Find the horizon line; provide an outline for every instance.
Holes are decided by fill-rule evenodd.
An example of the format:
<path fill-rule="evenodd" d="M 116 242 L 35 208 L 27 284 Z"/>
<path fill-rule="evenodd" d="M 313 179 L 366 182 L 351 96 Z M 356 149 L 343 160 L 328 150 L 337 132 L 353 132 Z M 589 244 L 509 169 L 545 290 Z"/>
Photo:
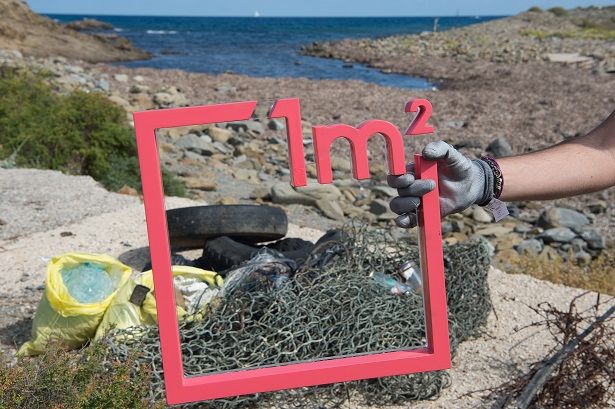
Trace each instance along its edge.
<path fill-rule="evenodd" d="M 205 17 L 209 18 L 213 17 L 228 18 L 249 18 L 253 19 L 264 18 L 428 18 L 451 17 L 468 17 L 472 18 L 479 17 L 506 17 L 514 15 L 512 14 L 503 14 L 501 15 L 493 14 L 441 15 L 416 15 L 388 16 L 384 15 L 372 16 L 367 15 L 363 16 L 344 16 L 340 15 L 324 16 L 295 16 L 291 15 L 287 16 L 280 16 L 276 15 L 272 16 L 266 15 L 261 15 L 257 17 L 250 15 L 198 15 L 152 14 L 108 14 L 86 13 L 81 13 L 45 12 L 37 11 L 36 13 L 46 15 L 83 16 L 118 17 L 175 17 L 196 18 Z"/>

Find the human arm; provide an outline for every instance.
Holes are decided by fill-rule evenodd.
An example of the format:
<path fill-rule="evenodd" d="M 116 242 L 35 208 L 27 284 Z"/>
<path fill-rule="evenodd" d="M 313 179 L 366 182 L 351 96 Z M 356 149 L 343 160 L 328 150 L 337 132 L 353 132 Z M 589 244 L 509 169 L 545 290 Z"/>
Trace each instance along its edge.
<path fill-rule="evenodd" d="M 615 185 L 615 111 L 600 125 L 587 135 L 569 140 L 543 150 L 513 157 L 503 158 L 498 160 L 504 179 L 504 185 L 500 199 L 505 201 L 524 200 L 556 199 L 601 190 Z M 438 161 L 441 212 L 442 216 L 463 210 L 473 204 L 485 205 L 489 195 L 493 196 L 492 175 L 488 166 L 481 160 L 471 161 L 445 142 L 441 141 L 428 144 L 422 153 L 425 158 Z M 433 182 L 427 181 L 415 180 L 412 166 L 408 166 L 408 174 L 400 176 L 389 176 L 388 181 L 390 186 L 398 189 L 399 196 L 391 201 L 391 210 L 400 215 L 395 222 L 401 227 L 414 227 L 416 223 L 416 208 L 420 202 L 420 197 L 433 189 Z"/>
<path fill-rule="evenodd" d="M 518 156 L 503 158 L 498 160 L 505 182 L 501 197 L 503 201 L 544 200 L 562 198 L 602 190 L 615 185 L 615 111 L 604 122 L 585 136 L 574 138 L 543 150 Z"/>

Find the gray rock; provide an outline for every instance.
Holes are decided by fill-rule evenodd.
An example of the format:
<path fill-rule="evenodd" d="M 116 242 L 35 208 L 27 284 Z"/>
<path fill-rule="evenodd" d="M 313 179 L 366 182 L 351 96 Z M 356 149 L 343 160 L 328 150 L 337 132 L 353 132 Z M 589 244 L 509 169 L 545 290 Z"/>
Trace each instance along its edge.
<path fill-rule="evenodd" d="M 119 82 L 127 82 L 128 80 L 128 76 L 125 74 L 115 74 L 114 77 L 115 80 Z"/>
<path fill-rule="evenodd" d="M 279 131 L 284 130 L 286 127 L 285 121 L 278 119 L 273 119 L 269 121 L 267 125 L 270 130 Z"/>
<path fill-rule="evenodd" d="M 460 129 L 464 127 L 465 126 L 465 122 L 462 120 L 451 120 L 453 121 L 448 121 L 444 123 L 444 127 L 449 128 L 456 129 Z"/>
<path fill-rule="evenodd" d="M 600 235 L 596 229 L 590 228 L 585 228 L 581 230 L 580 237 L 586 242 L 590 249 L 601 250 L 606 248 L 606 243 L 604 237 Z"/>
<path fill-rule="evenodd" d="M 570 242 L 576 237 L 576 233 L 575 233 L 570 229 L 566 227 L 558 227 L 546 230 L 537 237 L 541 238 L 546 243 L 551 243 L 555 242 L 564 243 Z"/>
<path fill-rule="evenodd" d="M 451 223 L 451 225 L 454 233 L 455 232 L 461 232 L 463 231 L 465 227 L 465 223 L 463 221 L 459 220 L 453 220 Z"/>
<path fill-rule="evenodd" d="M 373 187 L 370 189 L 378 195 L 384 197 L 392 198 L 398 196 L 398 194 L 397 190 L 388 186 L 380 185 L 373 186 Z"/>
<path fill-rule="evenodd" d="M 160 106 L 169 106 L 173 104 L 173 97 L 170 93 L 162 92 L 158 92 L 153 95 L 153 102 Z"/>
<path fill-rule="evenodd" d="M 341 192 L 335 185 L 329 184 L 323 185 L 315 183 L 311 183 L 306 186 L 297 188 L 297 191 L 303 194 L 307 195 L 316 199 L 323 199 L 340 200 L 343 196 Z"/>
<path fill-rule="evenodd" d="M 574 252 L 578 252 L 586 250 L 588 246 L 586 242 L 582 239 L 580 238 L 576 238 L 572 240 L 571 245 L 570 245 Z"/>
<path fill-rule="evenodd" d="M 248 131 L 257 135 L 260 135 L 264 133 L 264 128 L 262 123 L 258 121 L 252 120 L 248 120 L 247 123 Z"/>
<path fill-rule="evenodd" d="M 472 218 L 476 221 L 484 223 L 490 223 L 492 220 L 492 214 L 483 208 L 478 206 L 477 206 L 473 209 L 472 214 Z"/>
<path fill-rule="evenodd" d="M 224 154 L 230 154 L 232 151 L 232 149 L 226 145 L 220 142 L 216 141 L 217 142 L 213 142 L 212 146 L 214 147 L 219 151 Z"/>
<path fill-rule="evenodd" d="M 134 94 L 145 93 L 149 92 L 150 88 L 148 86 L 140 84 L 133 84 L 130 88 L 129 92 Z"/>
<path fill-rule="evenodd" d="M 250 132 L 256 135 L 263 134 L 264 130 L 262 123 L 254 120 L 248 120 L 246 121 L 241 121 L 231 122 L 226 125 L 227 128 L 230 128 L 235 131 L 240 133 L 243 132 Z"/>
<path fill-rule="evenodd" d="M 207 131 L 210 136 L 214 141 L 223 143 L 227 143 L 232 136 L 233 136 L 233 132 L 230 130 L 217 127 L 210 127 Z"/>
<path fill-rule="evenodd" d="M 285 182 L 280 182 L 273 185 L 271 189 L 271 199 L 273 203 L 286 204 L 299 204 L 311 206 L 316 204 L 316 199 L 306 194 L 301 193 L 297 191 L 289 184 Z"/>
<path fill-rule="evenodd" d="M 588 205 L 588 208 L 591 213 L 596 214 L 602 213 L 607 211 L 606 210 L 608 209 L 608 205 L 606 201 L 604 200 L 596 200 Z"/>
<path fill-rule="evenodd" d="M 109 82 L 105 79 L 101 79 L 97 81 L 95 85 L 96 89 L 98 89 L 104 92 L 110 92 L 110 87 Z"/>
<path fill-rule="evenodd" d="M 517 252 L 522 255 L 538 256 L 541 252 L 543 248 L 543 244 L 539 240 L 535 239 L 527 239 L 519 243 L 516 247 Z"/>
<path fill-rule="evenodd" d="M 208 156 L 210 156 L 215 152 L 215 147 L 209 142 L 197 135 L 192 133 L 180 137 L 175 143 L 175 146 L 197 153 Z"/>
<path fill-rule="evenodd" d="M 508 156 L 511 156 L 513 153 L 512 149 L 509 143 L 506 139 L 502 137 L 498 137 L 489 144 L 487 148 L 487 151 L 491 152 L 496 158 Z"/>
<path fill-rule="evenodd" d="M 441 225 L 441 229 L 442 235 L 445 235 L 450 233 L 454 231 L 453 224 L 450 222 L 443 222 Z"/>
<path fill-rule="evenodd" d="M 580 251 L 573 254 L 573 258 L 576 263 L 583 264 L 587 264 L 591 262 L 592 258 L 592 256 L 588 253 L 584 251 Z"/>
<path fill-rule="evenodd" d="M 528 223 L 532 224 L 536 223 L 539 217 L 539 213 L 535 210 L 531 209 L 526 209 L 522 211 L 521 211 L 518 217 L 517 218 L 522 221 Z"/>
<path fill-rule="evenodd" d="M 155 93 L 153 97 L 153 102 L 162 107 L 173 106 L 183 106 L 188 105 L 188 101 L 186 97 L 175 87 L 168 87 L 162 91 Z"/>
<path fill-rule="evenodd" d="M 342 209 L 340 205 L 337 201 L 324 199 L 320 199 L 316 201 L 316 206 L 328 217 L 334 220 L 338 220 L 340 221 L 344 219 L 344 214 Z"/>
<path fill-rule="evenodd" d="M 523 234 L 526 233 L 528 233 L 533 230 L 533 226 L 530 225 L 525 223 L 520 223 L 516 225 L 515 224 L 514 230 L 515 232 Z"/>
<path fill-rule="evenodd" d="M 542 212 L 537 222 L 538 226 L 547 228 L 562 227 L 566 227 L 574 229 L 579 229 L 590 223 L 589 220 L 584 214 L 577 211 L 565 208 L 555 207 L 550 207 Z"/>
<path fill-rule="evenodd" d="M 82 67 L 73 65 L 66 65 L 65 68 L 65 70 L 69 73 L 79 74 L 84 72 L 84 70 Z"/>
<path fill-rule="evenodd" d="M 380 215 L 388 212 L 389 210 L 389 203 L 381 199 L 375 199 L 370 203 L 369 208 L 370 212 L 376 215 Z"/>

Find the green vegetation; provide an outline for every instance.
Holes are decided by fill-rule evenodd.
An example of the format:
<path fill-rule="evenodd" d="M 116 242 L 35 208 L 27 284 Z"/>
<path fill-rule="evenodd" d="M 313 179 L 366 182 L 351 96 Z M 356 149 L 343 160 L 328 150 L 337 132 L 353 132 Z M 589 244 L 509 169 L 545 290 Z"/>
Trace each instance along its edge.
<path fill-rule="evenodd" d="M 26 72 L 10 68 L 0 68 L 0 163 L 4 166 L 17 166 L 59 170 L 66 173 L 89 175 L 101 182 L 107 189 L 116 190 L 125 185 L 141 190 L 134 134 L 127 122 L 125 111 L 107 99 L 104 95 L 96 93 L 73 92 L 67 95 L 59 95 L 46 83 L 46 74 Z M 162 172 L 167 195 L 185 195 L 185 186 L 167 172 Z"/>
<path fill-rule="evenodd" d="M 595 27 L 593 28 L 587 28 L 580 31 L 578 35 L 579 38 L 598 40 L 603 40 L 610 41 L 615 40 L 615 29 L 609 29 L 602 27 Z"/>
<path fill-rule="evenodd" d="M 45 354 L 35 358 L 21 358 L 13 367 L 7 364 L 0 354 L 0 409 L 44 409 L 51 408 L 74 409 L 122 409 L 127 408 L 144 409 L 152 407 L 148 401 L 149 384 L 151 375 L 147 367 L 143 367 L 136 371 L 132 369 L 133 362 L 105 362 L 105 349 L 98 345 L 92 345 L 79 352 L 67 352 L 54 345 Z M 161 403 L 157 408 L 163 408 Z"/>
<path fill-rule="evenodd" d="M 542 12 L 542 9 L 541 8 L 537 6 L 534 6 L 530 8 L 529 7 L 528 12 Z"/>
<path fill-rule="evenodd" d="M 597 40 L 603 40 L 610 41 L 615 40 L 615 30 L 602 27 L 601 25 L 597 27 L 589 28 L 583 28 L 578 30 L 574 30 L 562 32 L 548 33 L 544 31 L 536 29 L 523 29 L 519 31 L 520 35 L 534 38 L 542 41 L 549 38 L 558 38 L 562 39 L 567 38 L 575 38 Z"/>
<path fill-rule="evenodd" d="M 520 29 L 519 34 L 523 36 L 535 38 L 541 40 L 543 40 L 549 36 L 546 32 L 541 30 L 535 29 Z"/>
<path fill-rule="evenodd" d="M 565 8 L 561 7 L 554 7 L 547 10 L 556 16 L 559 17 L 567 16 L 568 15 L 568 11 Z"/>

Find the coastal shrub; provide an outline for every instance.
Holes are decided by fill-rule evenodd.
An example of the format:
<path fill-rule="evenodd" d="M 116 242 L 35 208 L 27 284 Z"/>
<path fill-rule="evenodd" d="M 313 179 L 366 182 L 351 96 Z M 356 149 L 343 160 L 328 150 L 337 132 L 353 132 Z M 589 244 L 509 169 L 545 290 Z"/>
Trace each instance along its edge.
<path fill-rule="evenodd" d="M 561 7 L 553 7 L 548 9 L 549 12 L 558 17 L 568 16 L 568 12 L 565 8 Z"/>
<path fill-rule="evenodd" d="M 134 134 L 127 122 L 125 111 L 101 94 L 77 91 L 64 95 L 56 94 L 46 80 L 46 74 L 0 67 L 0 161 L 6 166 L 30 167 L 59 170 L 71 174 L 90 175 L 109 189 L 116 190 L 126 184 L 140 190 L 140 181 Z M 183 192 L 180 182 L 165 172 L 166 189 L 177 193 Z"/>
<path fill-rule="evenodd" d="M 528 12 L 542 12 L 542 9 L 540 7 L 536 6 L 532 6 L 532 7 L 528 9 Z"/>
<path fill-rule="evenodd" d="M 143 366 L 137 371 L 132 370 L 133 362 L 105 361 L 105 351 L 101 346 L 92 345 L 78 352 L 66 352 L 56 345 L 51 345 L 46 353 L 36 358 L 20 358 L 15 365 L 9 365 L 5 357 L 0 354 L 0 409 L 36 409 L 59 408 L 65 409 L 124 408 L 146 409 L 152 407 L 148 401 L 148 395 L 151 372 L 147 367 Z M 162 403 L 156 408 L 163 408 Z"/>
<path fill-rule="evenodd" d="M 541 30 L 535 29 L 520 29 L 519 34 L 523 36 L 535 38 L 539 40 L 541 40 L 545 39 L 548 35 L 547 33 Z"/>

